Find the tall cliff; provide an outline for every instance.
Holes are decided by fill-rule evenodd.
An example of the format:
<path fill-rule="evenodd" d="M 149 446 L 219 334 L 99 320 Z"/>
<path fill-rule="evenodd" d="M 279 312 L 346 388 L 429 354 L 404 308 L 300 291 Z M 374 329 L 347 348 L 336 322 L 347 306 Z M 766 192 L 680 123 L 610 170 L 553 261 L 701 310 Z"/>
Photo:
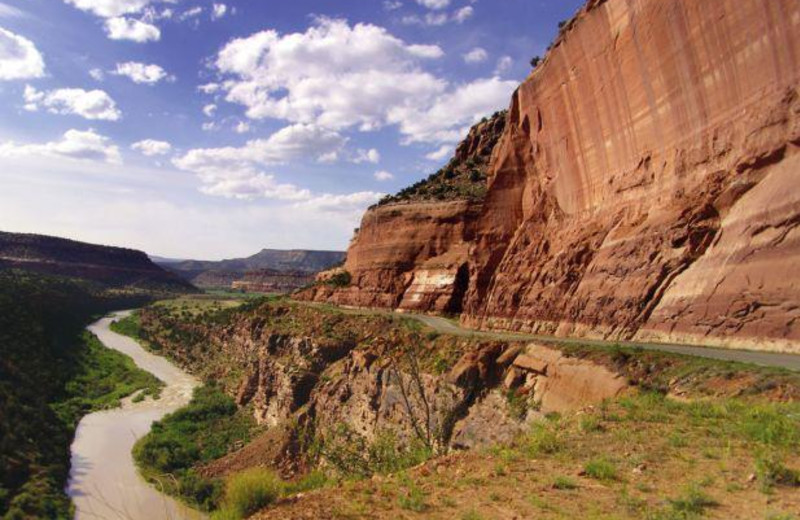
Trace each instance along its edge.
<path fill-rule="evenodd" d="M 346 267 L 353 270 L 354 286 L 327 296 L 335 301 L 442 311 L 428 288 L 451 294 L 449 308 L 463 310 L 462 321 L 469 325 L 593 337 L 651 339 L 800 352 L 800 161 L 800 3 L 793 0 L 638 0 L 591 0 L 563 29 L 548 54 L 513 96 L 503 132 L 488 164 L 487 192 L 481 203 L 449 202 L 447 208 L 468 207 L 470 212 L 447 213 L 441 205 L 426 203 L 419 207 L 382 206 L 369 212 L 348 254 Z M 364 257 L 377 258 L 388 278 L 394 268 L 403 275 L 390 280 L 364 275 Z M 395 212 L 407 212 L 415 227 L 402 238 L 398 232 Z M 445 277 L 440 266 L 450 266 Z"/>

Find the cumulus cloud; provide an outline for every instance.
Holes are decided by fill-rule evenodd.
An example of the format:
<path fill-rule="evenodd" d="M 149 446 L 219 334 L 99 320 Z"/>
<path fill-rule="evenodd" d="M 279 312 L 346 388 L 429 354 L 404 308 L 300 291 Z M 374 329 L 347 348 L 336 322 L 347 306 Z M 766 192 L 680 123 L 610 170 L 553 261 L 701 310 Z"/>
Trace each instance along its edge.
<path fill-rule="evenodd" d="M 243 121 L 241 121 L 237 123 L 238 124 L 234 127 L 234 131 L 237 133 L 242 134 L 246 133 L 250 131 L 250 126 L 247 122 Z"/>
<path fill-rule="evenodd" d="M 228 6 L 223 3 L 213 3 L 212 8 L 211 16 L 212 20 L 216 20 L 221 18 L 225 16 L 228 11 Z"/>
<path fill-rule="evenodd" d="M 398 124 L 402 133 L 406 135 L 406 142 L 438 142 L 443 143 L 456 142 L 466 134 L 469 126 L 498 108 L 506 105 L 517 85 L 516 81 L 506 81 L 493 77 L 461 85 L 449 92 L 438 97 L 431 105 L 423 107 L 404 106 L 396 107 L 390 113 L 389 120 Z"/>
<path fill-rule="evenodd" d="M 388 171 L 382 170 L 374 173 L 374 178 L 379 181 L 386 181 L 394 179 L 394 175 Z"/>
<path fill-rule="evenodd" d="M 513 65 L 513 59 L 509 56 L 503 56 L 499 58 L 496 66 L 495 73 L 497 75 L 502 75 L 509 71 Z"/>
<path fill-rule="evenodd" d="M 43 144 L 19 144 L 12 142 L 0 143 L 0 157 L 42 156 L 95 161 L 117 164 L 122 162 L 118 147 L 107 137 L 98 134 L 93 130 L 82 131 L 71 129 L 64 133 L 61 139 Z"/>
<path fill-rule="evenodd" d="M 160 29 L 154 25 L 145 22 L 130 18 L 122 17 L 114 17 L 106 20 L 105 25 L 106 32 L 109 38 L 113 40 L 128 40 L 140 43 L 160 40 L 161 34 Z"/>
<path fill-rule="evenodd" d="M 442 56 L 443 52 L 438 46 L 409 44 L 392 35 L 384 28 L 366 24 L 349 25 L 345 20 L 317 19 L 306 32 L 282 35 L 275 31 L 264 31 L 228 42 L 218 54 L 214 65 L 225 78 L 220 83 L 227 101 L 243 105 L 247 116 L 254 119 L 269 118 L 284 120 L 292 124 L 311 124 L 339 131 L 355 127 L 362 131 L 374 131 L 386 125 L 396 124 L 408 142 L 431 140 L 440 143 L 456 141 L 462 136 L 466 125 L 507 104 L 516 83 L 487 78 L 455 86 L 423 69 L 423 65 Z"/>
<path fill-rule="evenodd" d="M 95 81 L 99 81 L 100 82 L 104 80 L 105 78 L 105 74 L 103 70 L 99 68 L 92 68 L 88 73 Z"/>
<path fill-rule="evenodd" d="M 465 62 L 470 64 L 483 62 L 488 59 L 488 54 L 486 50 L 480 47 L 476 47 L 467 53 L 462 56 Z"/>
<path fill-rule="evenodd" d="M 443 145 L 438 149 L 426 155 L 425 158 L 434 161 L 440 161 L 448 157 L 453 151 L 452 145 Z"/>
<path fill-rule="evenodd" d="M 126 14 L 137 13 L 143 10 L 147 6 L 152 3 L 152 0 L 64 0 L 68 3 L 79 9 L 93 14 L 105 18 L 117 17 Z"/>
<path fill-rule="evenodd" d="M 458 10 L 457 10 L 453 16 L 453 20 L 458 23 L 462 23 L 472 17 L 474 13 L 474 8 L 471 6 L 466 6 Z"/>
<path fill-rule="evenodd" d="M 173 149 L 169 142 L 150 139 L 146 139 L 132 144 L 131 149 L 139 152 L 146 156 L 153 156 L 166 155 Z"/>
<path fill-rule="evenodd" d="M 38 78 L 44 76 L 45 68 L 43 57 L 31 40 L 0 27 L 0 81 Z"/>
<path fill-rule="evenodd" d="M 362 215 L 365 208 L 381 199 L 385 194 L 379 192 L 364 191 L 348 194 L 322 194 L 310 197 L 308 200 L 294 204 L 295 207 L 313 212 L 318 212 L 342 214 L 349 214 L 353 219 L 358 218 Z"/>
<path fill-rule="evenodd" d="M 202 92 L 206 94 L 213 94 L 217 92 L 222 88 L 220 84 L 211 82 L 213 83 L 208 83 L 197 87 L 197 90 Z"/>
<path fill-rule="evenodd" d="M 152 85 L 164 80 L 174 80 L 174 77 L 169 75 L 163 68 L 155 64 L 148 64 L 137 62 L 126 62 L 116 64 L 116 68 L 113 74 L 127 77 L 136 83 Z"/>
<path fill-rule="evenodd" d="M 449 6 L 451 0 L 416 0 L 417 3 L 429 9 L 438 10 L 444 9 Z"/>
<path fill-rule="evenodd" d="M 25 110 L 35 111 L 41 108 L 45 109 L 50 113 L 66 115 L 71 114 L 77 115 L 90 120 L 104 120 L 115 121 L 121 118 L 121 113 L 118 109 L 114 100 L 105 92 L 97 89 L 89 91 L 77 88 L 58 89 L 49 91 L 39 91 L 28 84 L 24 89 Z"/>
<path fill-rule="evenodd" d="M 248 37 L 233 40 L 222 49 L 216 59 L 216 66 L 221 73 L 233 76 L 226 84 L 228 101 L 245 105 L 247 116 L 255 119 L 271 117 L 297 123 L 313 123 L 335 129 L 357 126 L 363 130 L 373 130 L 385 124 L 389 108 L 399 105 L 424 102 L 445 90 L 447 82 L 420 69 L 419 62 L 440 57 L 444 54 L 439 47 L 431 45 L 410 45 L 391 35 L 383 28 L 367 24 L 348 25 L 344 20 L 320 19 L 304 33 L 282 35 L 272 30 L 259 32 Z"/>
<path fill-rule="evenodd" d="M 198 16 L 203 13 L 203 8 L 199 6 L 194 7 L 189 9 L 183 12 L 178 18 L 179 20 L 184 21 Z"/>
<path fill-rule="evenodd" d="M 283 128 L 266 139 L 249 140 L 243 147 L 227 147 L 190 150 L 182 156 L 173 160 L 173 164 L 179 168 L 196 173 L 204 185 L 202 191 L 208 194 L 245 199 L 260 197 L 288 200 L 307 199 L 311 197 L 310 191 L 300 189 L 288 184 L 279 184 L 272 175 L 261 171 L 260 167 L 280 164 L 299 159 L 310 158 L 318 160 L 340 152 L 347 140 L 336 132 L 313 125 L 298 124 Z"/>
<path fill-rule="evenodd" d="M 384 9 L 388 11 L 393 11 L 399 9 L 403 4 L 401 1 L 397 0 L 384 0 L 383 5 Z"/>
<path fill-rule="evenodd" d="M 209 104 L 204 106 L 202 110 L 204 114 L 208 117 L 213 117 L 214 113 L 216 112 L 217 106 L 216 104 Z"/>
<path fill-rule="evenodd" d="M 377 164 L 380 160 L 380 152 L 376 149 L 373 148 L 368 150 L 362 149 L 357 149 L 355 156 L 352 160 L 356 164 L 367 163 Z"/>

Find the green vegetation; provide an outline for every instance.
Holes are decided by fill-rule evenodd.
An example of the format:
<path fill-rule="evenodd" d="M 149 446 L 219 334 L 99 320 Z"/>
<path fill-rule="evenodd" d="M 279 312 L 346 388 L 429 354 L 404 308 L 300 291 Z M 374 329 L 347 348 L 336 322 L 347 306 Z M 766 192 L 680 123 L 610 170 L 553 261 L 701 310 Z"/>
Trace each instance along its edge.
<path fill-rule="evenodd" d="M 146 394 L 156 394 L 159 387 L 157 380 L 134 366 L 131 360 L 120 354 L 106 349 L 95 338 L 84 331 L 85 325 L 95 316 L 99 316 L 111 309 L 142 304 L 141 296 L 133 298 L 107 292 L 90 283 L 58 277 L 38 275 L 16 270 L 0 270 L 0 343 L 4 352 L 0 358 L 0 503 L 0 515 L 4 518 L 72 518 L 72 507 L 64 491 L 69 471 L 69 448 L 77 422 L 85 413 L 116 406 L 120 399 L 142 388 Z"/>
<path fill-rule="evenodd" d="M 598 457 L 600 458 L 593 459 L 587 462 L 584 467 L 584 471 L 587 476 L 595 479 L 604 481 L 613 480 L 617 477 L 617 470 L 615 465 L 605 457 Z"/>
<path fill-rule="evenodd" d="M 373 442 L 369 442 L 362 436 L 343 423 L 332 430 L 318 436 L 313 445 L 312 457 L 322 457 L 341 478 L 365 478 L 375 474 L 385 474 L 394 473 L 414 466 L 430 458 L 433 453 L 421 440 L 415 440 L 408 445 L 399 442 L 395 434 L 389 431 L 380 432 Z"/>
<path fill-rule="evenodd" d="M 135 444 L 133 457 L 145 476 L 169 494 L 174 495 L 194 506 L 207 511 L 216 510 L 222 497 L 222 482 L 217 479 L 207 479 L 197 474 L 196 466 L 212 461 L 225 455 L 235 446 L 247 443 L 256 427 L 253 418 L 246 410 L 239 410 L 233 400 L 214 385 L 206 385 L 196 389 L 190 404 L 153 424 L 152 430 Z"/>
<path fill-rule="evenodd" d="M 572 490 L 577 488 L 578 484 L 572 479 L 568 477 L 564 476 L 559 476 L 554 479 L 553 488 L 561 490 Z"/>
<path fill-rule="evenodd" d="M 116 333 L 130 337 L 137 340 L 141 338 L 141 327 L 138 312 L 134 312 L 123 318 L 111 322 L 110 329 Z"/>
<path fill-rule="evenodd" d="M 331 277 L 323 283 L 335 287 L 346 287 L 350 286 L 352 279 L 351 274 L 346 271 L 340 271 L 331 276 Z"/>
<path fill-rule="evenodd" d="M 230 477 L 225 486 L 225 494 L 222 504 L 222 508 L 211 517 L 215 519 L 240 519 L 248 517 L 262 508 L 274 503 L 284 492 L 284 485 L 280 478 L 272 471 L 261 468 L 251 468 Z"/>
<path fill-rule="evenodd" d="M 506 111 L 495 112 L 490 119 L 485 118 L 470 130 L 470 135 L 479 132 L 491 132 L 491 135 L 483 135 L 486 142 L 482 150 L 476 150 L 474 155 L 465 160 L 454 158 L 444 167 L 426 178 L 402 190 L 395 195 L 388 195 L 379 201 L 378 206 L 394 203 L 414 201 L 481 200 L 485 197 L 487 190 L 487 172 L 490 156 L 501 134 L 505 124 Z M 391 212 L 394 217 L 402 213 Z M 487 128 L 486 123 L 491 123 Z"/>
<path fill-rule="evenodd" d="M 159 397 L 163 383 L 151 374 L 138 368 L 130 358 L 106 347 L 92 334 L 85 332 L 82 337 L 85 347 L 78 360 L 79 367 L 75 376 L 65 385 L 65 398 L 52 404 L 52 408 L 64 424 L 74 428 L 82 416 L 95 411 L 118 407 L 120 400 L 142 390 L 137 396 L 146 396 Z"/>

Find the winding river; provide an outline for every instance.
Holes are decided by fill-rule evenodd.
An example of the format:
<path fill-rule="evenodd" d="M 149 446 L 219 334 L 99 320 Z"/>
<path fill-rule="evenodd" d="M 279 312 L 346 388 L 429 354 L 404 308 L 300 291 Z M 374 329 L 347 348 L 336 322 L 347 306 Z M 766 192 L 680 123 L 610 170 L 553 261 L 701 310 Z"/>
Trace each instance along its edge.
<path fill-rule="evenodd" d="M 147 433 L 153 422 L 187 404 L 194 389 L 199 383 L 195 378 L 179 369 L 164 358 L 147 352 L 134 340 L 111 331 L 109 327 L 113 320 L 126 316 L 132 311 L 123 311 L 102 319 L 89 326 L 88 330 L 95 334 L 105 346 L 126 354 L 141 368 L 153 374 L 166 384 L 159 400 L 148 399 L 136 404 L 129 399 L 124 400 L 120 408 L 89 414 L 80 421 L 71 450 L 71 468 L 67 491 L 76 507 L 76 519 L 133 520 L 187 519 L 192 520 L 206 518 L 202 514 L 159 492 L 138 474 L 131 453 L 135 441 Z"/>

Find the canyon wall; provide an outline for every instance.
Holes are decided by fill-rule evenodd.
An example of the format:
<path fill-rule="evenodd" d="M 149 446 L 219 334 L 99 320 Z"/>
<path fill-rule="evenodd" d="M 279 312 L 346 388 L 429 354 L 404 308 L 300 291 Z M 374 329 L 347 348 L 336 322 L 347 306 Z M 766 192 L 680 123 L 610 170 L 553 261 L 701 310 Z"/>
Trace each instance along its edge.
<path fill-rule="evenodd" d="M 800 154 L 800 3 L 794 0 L 592 0 L 563 27 L 551 50 L 513 96 L 503 133 L 493 150 L 488 170 L 488 191 L 480 204 L 463 202 L 475 213 L 459 233 L 448 232 L 455 220 L 434 218 L 435 204 L 415 208 L 408 233 L 430 247 L 401 245 L 400 224 L 368 220 L 396 210 L 390 204 L 367 213 L 362 230 L 351 245 L 346 266 L 353 269 L 354 285 L 344 291 L 350 304 L 410 307 L 415 310 L 442 310 L 430 292 L 450 292 L 449 307 L 463 310 L 461 321 L 473 327 L 510 329 L 560 335 L 684 342 L 800 352 Z M 403 275 L 392 280 L 391 298 L 375 299 L 370 295 L 387 292 L 388 280 L 365 277 L 363 259 L 384 249 L 393 251 L 380 260 L 388 278 L 394 268 Z M 403 247 L 426 253 L 403 257 Z"/>

